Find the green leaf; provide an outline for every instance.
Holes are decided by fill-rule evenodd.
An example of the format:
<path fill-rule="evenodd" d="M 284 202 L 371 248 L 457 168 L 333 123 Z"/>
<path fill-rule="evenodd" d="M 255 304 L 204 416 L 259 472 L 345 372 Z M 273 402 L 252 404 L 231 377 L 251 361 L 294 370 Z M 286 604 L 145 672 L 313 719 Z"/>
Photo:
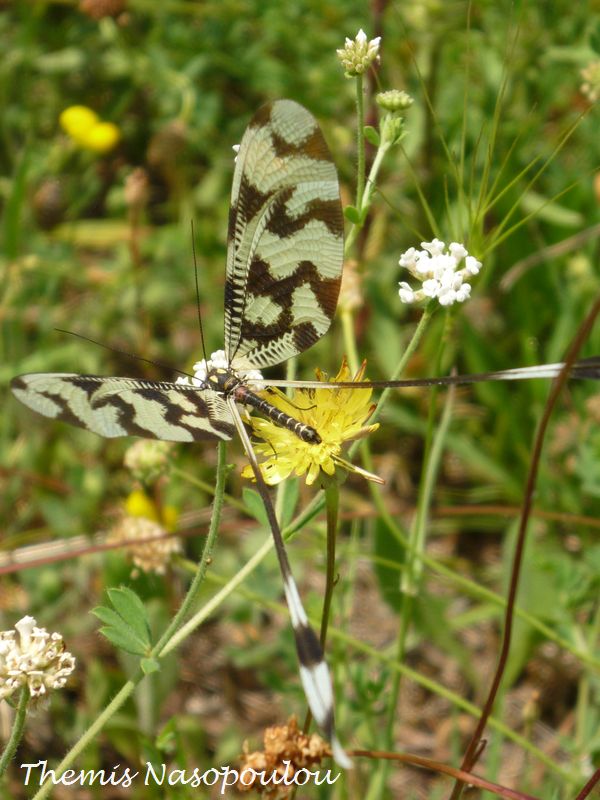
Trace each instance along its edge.
<path fill-rule="evenodd" d="M 268 518 L 261 497 L 257 491 L 246 487 L 243 491 L 243 500 L 250 514 L 262 525 L 268 528 L 269 527 Z"/>
<path fill-rule="evenodd" d="M 378 131 L 374 127 L 370 126 L 364 126 L 363 131 L 364 138 L 371 144 L 376 147 L 379 147 L 380 143 L 380 136 Z"/>
<path fill-rule="evenodd" d="M 376 558 L 374 562 L 374 568 L 379 584 L 382 597 L 395 611 L 399 611 L 402 605 L 403 594 L 400 590 L 400 583 L 402 572 L 405 562 L 406 553 L 405 549 L 391 533 L 386 525 L 378 520 L 375 525 L 374 546 L 374 554 Z"/>
<path fill-rule="evenodd" d="M 1 230 L 5 256 L 10 260 L 15 259 L 19 253 L 23 227 L 22 215 L 26 198 L 27 185 L 26 185 L 30 162 L 30 148 L 24 148 L 18 161 L 10 187 L 10 192 L 4 203 L 4 218 Z"/>
<path fill-rule="evenodd" d="M 357 208 L 353 206 L 347 206 L 344 210 L 344 215 L 351 223 L 356 224 L 361 224 L 361 216 Z"/>
<path fill-rule="evenodd" d="M 139 597 L 130 589 L 126 587 L 108 589 L 108 596 L 114 608 L 100 606 L 94 609 L 92 613 L 106 625 L 99 630 L 112 644 L 125 651 L 137 655 L 147 655 L 151 646 L 151 635 L 145 607 Z"/>
<path fill-rule="evenodd" d="M 108 595 L 110 600 L 115 609 L 125 623 L 129 626 L 139 639 L 144 640 L 149 644 L 151 639 L 150 630 L 145 607 L 137 594 L 127 587 L 108 589 Z"/>
<path fill-rule="evenodd" d="M 93 609 L 91 613 L 95 615 L 101 622 L 114 627 L 122 626 L 123 621 L 119 614 L 112 609 L 104 606 L 100 606 Z"/>
<path fill-rule="evenodd" d="M 155 744 L 159 751 L 172 753 L 176 744 L 178 733 L 177 734 L 176 722 L 174 718 L 171 718 L 166 724 L 156 737 Z"/>
<path fill-rule="evenodd" d="M 282 488 L 282 493 L 283 501 L 281 505 L 281 524 L 282 528 L 286 526 L 292 520 L 299 496 L 299 481 L 297 478 L 285 481 Z"/>
<path fill-rule="evenodd" d="M 591 31 L 590 38 L 590 45 L 596 54 L 600 55 L 600 21 L 596 23 L 595 29 Z"/>
<path fill-rule="evenodd" d="M 581 213 L 565 206 L 556 201 L 549 200 L 545 197 L 537 192 L 531 190 L 523 194 L 521 201 L 522 208 L 526 213 L 535 215 L 535 217 L 548 223 L 562 227 L 571 228 L 581 228 L 585 223 L 585 219 Z"/>
<path fill-rule="evenodd" d="M 140 662 L 140 666 L 143 672 L 147 675 L 156 672 L 160 670 L 160 664 L 156 659 L 152 658 L 142 658 Z"/>
<path fill-rule="evenodd" d="M 147 649 L 144 643 L 136 639 L 129 630 L 123 628 L 109 627 L 102 627 L 99 632 L 106 637 L 115 647 L 135 655 L 142 656 L 147 653 Z"/>

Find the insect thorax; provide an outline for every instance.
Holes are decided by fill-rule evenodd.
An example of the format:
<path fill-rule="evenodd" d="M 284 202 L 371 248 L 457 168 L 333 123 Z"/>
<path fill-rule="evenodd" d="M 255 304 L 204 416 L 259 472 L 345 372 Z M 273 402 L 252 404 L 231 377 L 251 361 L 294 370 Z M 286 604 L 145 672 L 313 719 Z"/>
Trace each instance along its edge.
<path fill-rule="evenodd" d="M 243 386 L 243 381 L 232 369 L 219 368 L 216 367 L 208 371 L 205 381 L 208 386 L 223 396 L 227 397 L 235 395 L 236 389 Z"/>

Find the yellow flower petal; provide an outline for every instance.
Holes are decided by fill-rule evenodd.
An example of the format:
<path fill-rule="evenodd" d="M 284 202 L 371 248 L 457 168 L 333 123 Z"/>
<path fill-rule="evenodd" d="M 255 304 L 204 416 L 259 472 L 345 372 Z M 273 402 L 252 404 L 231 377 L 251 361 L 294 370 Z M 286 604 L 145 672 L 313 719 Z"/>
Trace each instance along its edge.
<path fill-rule="evenodd" d="M 79 143 L 84 147 L 98 153 L 106 153 L 115 147 L 120 139 L 120 132 L 118 128 L 114 123 L 108 122 L 100 122 L 88 130 L 83 137 L 79 138 Z"/>
<path fill-rule="evenodd" d="M 345 442 L 368 435 L 377 425 L 366 426 L 365 423 L 372 414 L 375 407 L 371 402 L 372 389 L 317 389 L 297 389 L 291 399 L 276 390 L 261 394 L 274 406 L 317 430 L 322 439 L 320 444 L 306 443 L 290 431 L 277 425 L 270 420 L 251 418 L 253 433 L 262 440 L 254 446 L 265 481 L 272 485 L 280 482 L 293 474 L 300 476 L 306 474 L 306 483 L 310 485 L 315 482 L 321 472 L 333 476 L 337 465 L 347 469 L 352 467 L 340 458 L 342 446 Z M 359 381 L 363 379 L 366 366 L 364 362 L 354 378 L 344 360 L 333 382 Z M 252 478 L 253 473 L 250 467 L 245 467 L 241 476 Z M 318 380 L 328 381 L 328 376 L 318 369 L 316 373 Z"/>
<path fill-rule="evenodd" d="M 158 522 L 158 516 L 155 504 L 142 490 L 135 490 L 130 493 L 125 502 L 125 508 L 128 515 L 135 517 L 142 517 L 153 521 Z"/>
<path fill-rule="evenodd" d="M 92 109 L 82 105 L 76 105 L 66 108 L 60 115 L 59 122 L 64 131 L 75 139 L 84 134 L 100 122 L 98 116 Z"/>

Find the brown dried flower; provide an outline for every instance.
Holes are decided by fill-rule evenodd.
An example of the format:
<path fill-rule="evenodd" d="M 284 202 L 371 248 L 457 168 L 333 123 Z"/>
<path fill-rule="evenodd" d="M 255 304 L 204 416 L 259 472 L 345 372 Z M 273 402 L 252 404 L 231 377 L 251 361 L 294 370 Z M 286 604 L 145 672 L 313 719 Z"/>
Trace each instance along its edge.
<path fill-rule="evenodd" d="M 299 730 L 296 718 L 292 716 L 285 725 L 268 727 L 264 733 L 264 751 L 249 752 L 245 742 L 243 757 L 239 768 L 240 778 L 235 788 L 242 792 L 255 791 L 270 800 L 277 800 L 288 797 L 294 787 L 294 776 L 301 770 L 306 770 L 320 765 L 323 759 L 331 756 L 330 746 L 316 733 L 308 735 Z M 248 781 L 248 776 L 252 779 L 252 772 L 256 773 L 252 780 Z M 286 778 L 279 783 L 276 780 Z"/>

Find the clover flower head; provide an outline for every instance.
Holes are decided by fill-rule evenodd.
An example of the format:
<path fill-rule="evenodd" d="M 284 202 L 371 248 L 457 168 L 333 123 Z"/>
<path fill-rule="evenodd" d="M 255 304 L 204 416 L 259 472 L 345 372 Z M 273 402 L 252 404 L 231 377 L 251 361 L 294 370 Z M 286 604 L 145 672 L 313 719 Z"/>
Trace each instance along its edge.
<path fill-rule="evenodd" d="M 208 374 L 212 371 L 218 369 L 226 370 L 231 368 L 225 353 L 222 349 L 211 354 L 208 360 L 203 359 L 193 365 L 194 375 L 191 379 L 187 377 L 177 377 L 176 383 L 182 385 L 192 385 L 201 388 L 205 388 Z M 261 372 L 252 368 L 246 369 L 236 369 L 236 375 L 251 387 L 253 381 L 262 381 L 263 377 Z"/>
<path fill-rule="evenodd" d="M 366 34 L 360 28 L 354 40 L 346 37 L 344 47 L 336 50 L 337 55 L 345 71 L 347 77 L 353 77 L 363 74 L 373 62 L 379 61 L 379 49 L 381 37 L 376 37 L 368 41 Z"/>
<path fill-rule="evenodd" d="M 377 93 L 375 97 L 376 103 L 383 109 L 392 113 L 396 113 L 408 109 L 413 104 L 414 100 L 408 93 L 402 90 L 393 89 Z"/>
<path fill-rule="evenodd" d="M 411 247 L 402 254 L 399 260 L 400 265 L 408 270 L 413 277 L 422 285 L 417 290 L 405 281 L 399 283 L 399 294 L 401 302 L 408 304 L 418 302 L 424 299 L 437 299 L 441 306 L 448 306 L 458 302 L 464 302 L 471 294 L 471 285 L 466 281 L 472 276 L 479 273 L 482 263 L 469 254 L 463 244 L 455 242 L 450 243 L 447 248 L 443 241 L 435 238 L 430 242 L 421 242 L 421 250 Z M 459 267 L 464 260 L 463 267 Z"/>
<path fill-rule="evenodd" d="M 147 518 L 126 515 L 118 522 L 109 533 L 106 539 L 107 543 L 116 545 L 123 544 L 128 555 L 136 568 L 132 575 L 137 575 L 139 571 L 163 575 L 173 554 L 181 552 L 181 542 L 179 538 L 169 533 L 160 523 Z"/>
<path fill-rule="evenodd" d="M 108 534 L 106 543 L 118 545 L 123 544 L 135 567 L 134 574 L 139 570 L 163 575 L 172 555 L 181 552 L 182 547 L 180 539 L 172 534 L 177 524 L 178 512 L 173 506 L 166 505 L 159 508 L 155 502 L 141 490 L 134 490 L 129 495 L 125 503 L 125 513 Z"/>
<path fill-rule="evenodd" d="M 119 129 L 114 123 L 102 121 L 92 109 L 82 105 L 75 105 L 67 108 L 60 114 L 59 122 L 64 131 L 70 136 L 72 140 L 82 148 L 90 150 L 99 154 L 103 154 L 113 149 L 119 141 L 121 135 Z"/>
<path fill-rule="evenodd" d="M 146 484 L 153 482 L 168 471 L 169 463 L 169 458 L 173 449 L 173 444 L 165 441 L 140 439 L 128 448 L 124 457 L 124 466 L 131 471 L 134 477 Z"/>
<path fill-rule="evenodd" d="M 28 687 L 32 698 L 40 698 L 46 695 L 48 690 L 63 688 L 68 677 L 75 668 L 75 658 L 66 650 L 62 636 L 56 632 L 51 634 L 44 628 L 37 627 L 35 618 L 26 616 L 14 625 L 14 630 L 0 632 L 0 699 L 5 699 L 24 686 Z"/>
<path fill-rule="evenodd" d="M 331 389 L 308 388 L 296 390 L 292 398 L 270 391 L 261 395 L 275 406 L 297 420 L 314 428 L 323 440 L 318 444 L 305 442 L 290 430 L 275 424 L 272 420 L 252 417 L 250 423 L 254 434 L 262 440 L 255 445 L 255 450 L 263 477 L 267 484 L 275 485 L 292 475 L 300 476 L 306 474 L 306 483 L 311 486 L 320 475 L 333 476 L 337 467 L 360 474 L 370 480 L 381 482 L 379 478 L 351 464 L 341 457 L 342 446 L 346 442 L 365 437 L 378 428 L 378 424 L 364 425 L 376 407 L 370 401 L 372 389 L 349 388 Z M 353 378 L 345 359 L 338 373 L 330 382 L 362 381 L 366 367 L 365 362 Z M 250 464 L 242 470 L 242 477 L 253 479 L 254 474 Z M 316 373 L 318 381 L 328 381 L 326 374 L 317 369 Z"/>

